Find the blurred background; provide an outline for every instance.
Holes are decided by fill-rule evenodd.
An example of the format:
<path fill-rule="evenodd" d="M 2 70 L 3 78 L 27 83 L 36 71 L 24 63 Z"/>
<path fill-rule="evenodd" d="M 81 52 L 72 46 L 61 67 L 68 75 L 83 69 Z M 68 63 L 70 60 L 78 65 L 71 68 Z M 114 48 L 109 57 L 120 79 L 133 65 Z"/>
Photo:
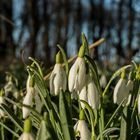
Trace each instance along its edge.
<path fill-rule="evenodd" d="M 0 0 L 0 70 L 9 68 L 9 64 L 14 63 L 18 61 L 21 62 L 21 55 L 24 50 L 24 62 L 30 56 L 34 57 L 44 62 L 47 67 L 51 66 L 55 60 L 55 55 L 57 51 L 56 45 L 59 44 L 63 47 L 69 57 L 74 56 L 77 52 L 81 44 L 81 33 L 83 32 L 87 37 L 89 44 L 91 44 L 101 38 L 105 38 L 106 42 L 97 47 L 93 50 L 91 50 L 91 54 L 95 60 L 105 67 L 114 67 L 119 66 L 130 63 L 132 59 L 139 63 L 140 61 L 140 0 Z"/>

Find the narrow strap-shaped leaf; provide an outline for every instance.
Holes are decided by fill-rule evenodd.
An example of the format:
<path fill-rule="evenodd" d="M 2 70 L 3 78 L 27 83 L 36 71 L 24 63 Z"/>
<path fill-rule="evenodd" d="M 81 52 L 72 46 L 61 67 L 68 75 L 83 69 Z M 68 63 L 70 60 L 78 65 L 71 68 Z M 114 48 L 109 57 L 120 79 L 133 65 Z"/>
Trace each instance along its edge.
<path fill-rule="evenodd" d="M 33 58 L 31 57 L 28 58 L 32 61 L 34 61 L 32 62 L 36 65 L 41 76 L 43 77 L 43 73 L 41 68 L 37 61 Z"/>
<path fill-rule="evenodd" d="M 2 104 L 1 107 L 6 113 L 14 124 L 22 131 L 23 131 L 23 128 L 20 126 L 23 126 L 22 122 L 18 119 L 10 109 L 4 104 Z"/>
<path fill-rule="evenodd" d="M 95 134 L 95 130 L 94 129 L 97 122 L 97 117 L 96 119 L 97 115 L 95 110 L 95 116 L 92 109 L 86 101 L 82 100 L 79 100 L 83 103 L 84 103 L 85 106 L 89 113 L 91 122 L 91 127 L 92 131 L 91 140 L 95 140 L 96 136 Z"/>
<path fill-rule="evenodd" d="M 124 101 L 124 99 L 119 105 L 110 118 L 105 127 L 105 129 L 113 122 L 116 115 L 121 111 L 122 111 L 122 105 Z"/>
<path fill-rule="evenodd" d="M 0 125 L 4 127 L 2 128 L 4 128 L 10 132 L 11 133 L 18 138 L 19 136 L 16 132 L 12 130 L 7 126 L 3 123 L 1 122 L 0 121 Z"/>
<path fill-rule="evenodd" d="M 40 128 L 38 130 L 36 140 L 52 140 L 53 139 L 50 133 L 50 132 L 46 126 L 46 124 L 45 120 L 42 120 L 40 126 Z"/>
<path fill-rule="evenodd" d="M 131 117 L 131 112 L 129 108 L 129 107 L 126 106 L 123 111 L 123 115 L 121 119 L 121 123 L 120 134 L 120 140 L 131 140 L 131 120 L 132 122 Z"/>
<path fill-rule="evenodd" d="M 115 131 L 119 131 L 121 129 L 114 127 L 110 128 L 109 128 L 103 131 L 102 134 L 99 134 L 96 140 L 100 140 L 101 136 L 101 135 L 105 136 L 110 134 L 111 133 Z"/>
<path fill-rule="evenodd" d="M 67 93 L 63 93 L 61 90 L 59 97 L 59 109 L 61 121 L 61 125 L 64 138 L 64 140 L 74 140 L 74 133 L 72 121 L 72 117 L 71 117 L 69 109 L 68 104 L 67 102 L 64 94 L 65 94 Z"/>

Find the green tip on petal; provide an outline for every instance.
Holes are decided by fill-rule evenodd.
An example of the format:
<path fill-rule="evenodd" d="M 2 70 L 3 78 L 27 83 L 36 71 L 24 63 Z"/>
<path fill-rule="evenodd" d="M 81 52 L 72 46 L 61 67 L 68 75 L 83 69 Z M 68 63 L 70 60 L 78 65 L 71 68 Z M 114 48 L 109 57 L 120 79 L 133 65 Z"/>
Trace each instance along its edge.
<path fill-rule="evenodd" d="M 31 131 L 32 123 L 31 122 L 31 118 L 30 120 L 29 118 L 25 120 L 24 125 L 24 132 L 30 133 Z"/>
<path fill-rule="evenodd" d="M 56 55 L 56 63 L 59 64 L 62 62 L 62 58 L 61 51 L 59 51 Z"/>
<path fill-rule="evenodd" d="M 4 89 L 1 89 L 0 92 L 0 93 L 1 98 L 4 94 Z"/>
<path fill-rule="evenodd" d="M 125 79 L 126 75 L 125 69 L 121 74 L 121 79 Z"/>
<path fill-rule="evenodd" d="M 82 57 L 80 58 L 84 57 L 85 53 L 85 49 L 84 45 L 82 45 L 79 50 L 78 57 Z"/>
<path fill-rule="evenodd" d="M 84 111 L 83 108 L 80 112 L 79 117 L 80 120 L 84 120 L 85 118 Z"/>
<path fill-rule="evenodd" d="M 30 78 L 29 85 L 30 87 L 34 87 L 35 84 L 34 77 L 35 76 L 31 76 Z"/>

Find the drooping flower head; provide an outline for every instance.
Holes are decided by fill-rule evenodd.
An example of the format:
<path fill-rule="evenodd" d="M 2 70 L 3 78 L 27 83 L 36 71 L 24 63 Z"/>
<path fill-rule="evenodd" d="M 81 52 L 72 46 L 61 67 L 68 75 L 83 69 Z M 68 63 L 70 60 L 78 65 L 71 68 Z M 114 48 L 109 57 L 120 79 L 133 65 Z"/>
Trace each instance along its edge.
<path fill-rule="evenodd" d="M 56 56 L 56 63 L 50 77 L 49 81 L 50 89 L 50 93 L 53 95 L 58 95 L 61 89 L 64 91 L 66 90 L 67 84 L 67 78 L 66 73 L 62 65 L 61 60 L 61 52 L 59 51 Z"/>
<path fill-rule="evenodd" d="M 71 92 L 76 91 L 80 92 L 84 85 L 85 85 L 86 77 L 86 68 L 85 59 L 83 58 L 85 51 L 84 45 L 83 47 L 82 45 L 79 51 L 78 57 L 75 62 L 71 68 L 69 72 L 68 83 L 70 93 Z"/>
<path fill-rule="evenodd" d="M 20 136 L 18 140 L 35 140 L 32 134 L 31 133 L 31 126 L 32 128 L 31 120 L 29 118 L 25 120 L 24 125 L 24 131 L 22 135 Z"/>
<path fill-rule="evenodd" d="M 27 92 L 25 97 L 23 101 L 23 103 L 24 105 L 28 105 L 28 106 L 32 107 L 33 103 L 33 100 L 35 92 L 34 85 L 34 81 L 33 77 L 29 76 L 27 82 L 26 89 L 27 87 L 26 92 Z M 30 113 L 30 109 L 24 106 L 22 108 L 23 116 L 24 119 L 28 117 Z"/>
<path fill-rule="evenodd" d="M 85 120 L 84 119 L 84 113 L 82 109 L 80 113 L 80 118 L 76 124 L 75 123 L 74 129 L 76 132 L 76 134 L 77 132 L 80 138 L 80 140 L 90 140 L 91 136 L 91 134 L 88 128 L 88 126 Z"/>
<path fill-rule="evenodd" d="M 125 72 L 122 72 L 121 77 L 121 78 L 116 85 L 114 90 L 113 97 L 114 103 L 117 103 L 118 105 L 123 101 L 122 105 L 124 106 L 128 106 L 130 103 L 131 97 L 131 93 L 133 89 L 133 82 L 131 78 L 130 77 L 129 75 L 129 79 L 127 83 L 127 80 L 125 78 Z"/>

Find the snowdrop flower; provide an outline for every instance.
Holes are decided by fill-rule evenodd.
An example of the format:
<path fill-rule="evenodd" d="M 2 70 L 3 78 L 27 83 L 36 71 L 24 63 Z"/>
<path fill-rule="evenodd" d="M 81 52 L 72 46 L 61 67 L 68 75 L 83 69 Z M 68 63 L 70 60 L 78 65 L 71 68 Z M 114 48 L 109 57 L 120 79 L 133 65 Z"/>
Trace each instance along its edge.
<path fill-rule="evenodd" d="M 127 93 L 127 89 L 126 86 L 127 82 L 126 79 L 123 79 L 121 78 L 116 85 L 114 91 L 113 95 L 113 99 L 115 104 L 117 103 L 118 105 L 124 100 L 126 96 L 124 95 Z"/>
<path fill-rule="evenodd" d="M 90 106 L 94 109 L 98 109 L 100 104 L 100 95 L 95 84 L 93 80 L 90 80 L 88 84 L 88 102 Z"/>
<path fill-rule="evenodd" d="M 91 139 L 91 135 L 86 122 L 84 119 L 84 116 L 81 117 L 80 115 L 80 120 L 77 120 L 79 121 L 75 124 L 74 129 L 76 132 L 79 132 L 80 140 L 90 140 Z M 81 115 L 81 112 L 80 113 Z"/>
<path fill-rule="evenodd" d="M 25 120 L 24 125 L 24 131 L 22 135 L 20 136 L 18 140 L 35 140 L 35 139 L 31 133 L 31 121 L 32 120 L 29 119 Z"/>
<path fill-rule="evenodd" d="M 67 78 L 66 73 L 61 63 L 61 52 L 59 51 L 56 56 L 56 63 L 50 77 L 49 81 L 50 89 L 50 93 L 55 96 L 58 95 L 61 89 L 64 91 L 66 90 L 67 82 Z"/>
<path fill-rule="evenodd" d="M 69 72 L 68 83 L 70 93 L 71 92 L 76 91 L 80 92 L 84 85 L 85 85 L 86 77 L 86 66 L 85 61 L 83 57 L 84 56 L 84 52 L 83 45 L 80 49 L 78 57 L 75 62 L 71 68 Z"/>
<path fill-rule="evenodd" d="M 125 73 L 124 71 L 121 75 L 121 78 L 116 85 L 114 90 L 113 97 L 114 103 L 117 103 L 118 105 L 123 101 L 122 105 L 124 106 L 128 106 L 130 104 L 131 98 L 131 93 L 133 89 L 133 82 L 130 77 L 129 81 L 128 79 L 128 83 L 126 79 L 124 79 L 125 75 Z"/>
<path fill-rule="evenodd" d="M 66 89 L 67 83 L 67 79 L 66 74 L 62 65 L 63 64 L 55 64 L 55 65 L 50 77 L 50 84 L 49 82 L 50 86 L 50 93 L 53 95 L 58 95 L 60 91 L 60 89 L 63 89 L 64 92 Z"/>
<path fill-rule="evenodd" d="M 90 140 L 90 132 L 88 128 L 87 123 L 86 124 L 85 120 L 80 120 L 75 124 L 74 128 L 76 129 L 74 130 L 80 133 L 80 140 Z"/>
<path fill-rule="evenodd" d="M 107 80 L 105 75 L 103 74 L 101 77 L 99 83 L 100 81 L 100 86 L 103 88 L 105 88 L 107 83 Z"/>
<path fill-rule="evenodd" d="M 140 94 L 138 94 L 138 113 L 140 116 Z"/>

